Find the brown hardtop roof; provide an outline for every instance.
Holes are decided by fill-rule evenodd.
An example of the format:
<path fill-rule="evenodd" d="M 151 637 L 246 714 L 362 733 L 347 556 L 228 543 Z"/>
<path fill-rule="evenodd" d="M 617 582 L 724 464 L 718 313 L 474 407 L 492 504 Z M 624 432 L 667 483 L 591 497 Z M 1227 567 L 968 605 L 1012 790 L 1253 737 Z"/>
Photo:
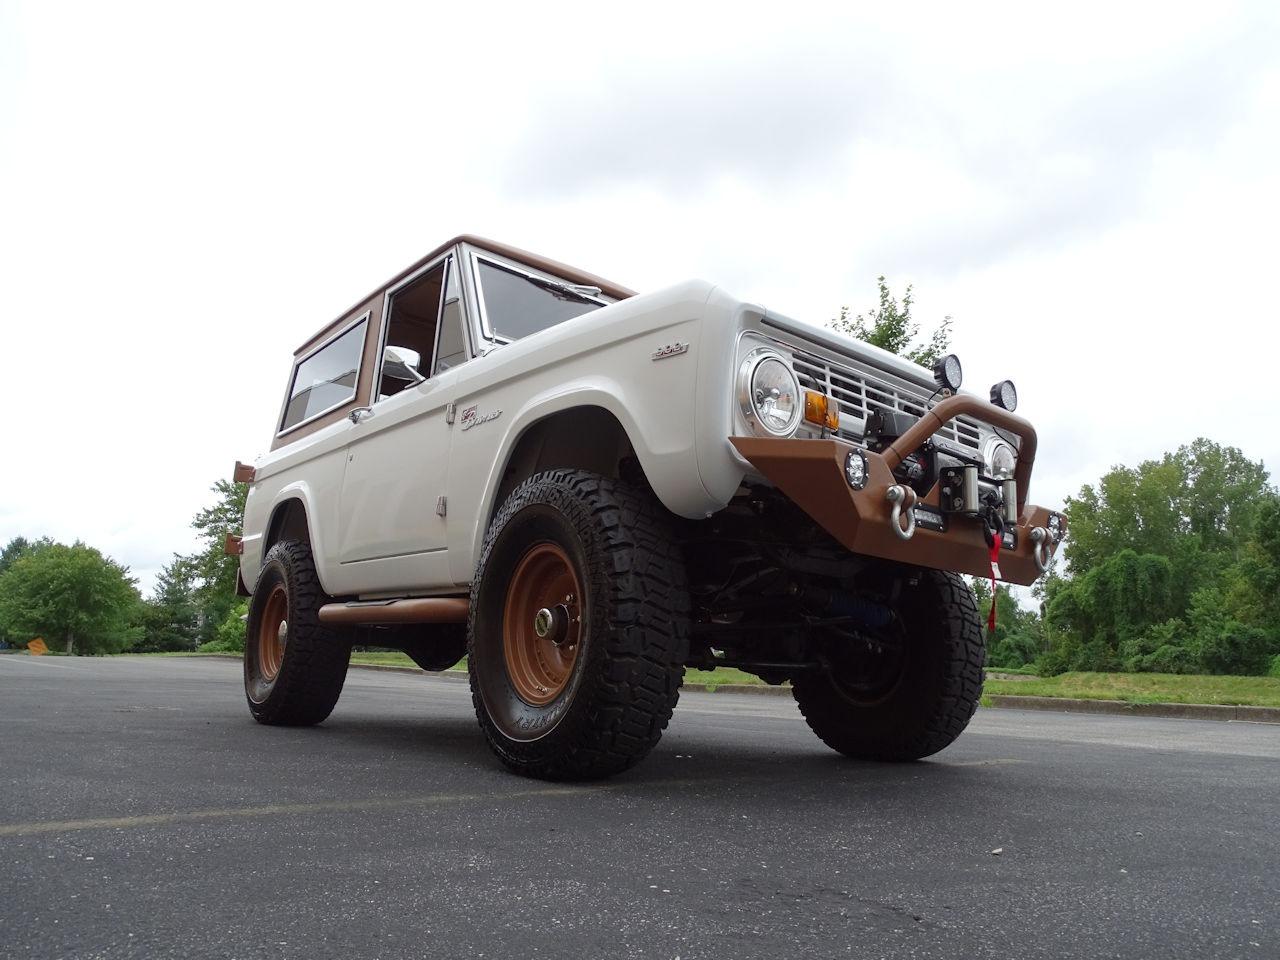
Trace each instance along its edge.
<path fill-rule="evenodd" d="M 364 297 L 311 337 L 294 352 L 296 357 L 333 333 L 355 312 L 364 308 L 382 293 L 449 249 L 459 244 L 465 244 L 493 253 L 572 283 L 598 287 L 605 295 L 617 300 L 626 299 L 637 294 L 633 290 L 572 266 L 506 244 L 470 234 L 461 234 L 440 245 Z"/>

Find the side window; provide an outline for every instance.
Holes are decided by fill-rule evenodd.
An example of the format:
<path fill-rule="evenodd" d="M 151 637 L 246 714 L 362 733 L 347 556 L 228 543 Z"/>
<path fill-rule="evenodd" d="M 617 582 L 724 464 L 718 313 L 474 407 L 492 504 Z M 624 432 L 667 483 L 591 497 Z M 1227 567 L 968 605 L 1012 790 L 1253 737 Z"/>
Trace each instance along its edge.
<path fill-rule="evenodd" d="M 368 320 L 367 315 L 356 324 L 299 363 L 295 369 L 280 430 L 285 431 L 349 402 L 355 398 L 358 373 Z"/>
<path fill-rule="evenodd" d="M 465 331 L 463 327 L 463 318 L 456 274 L 450 261 L 447 276 L 444 297 L 441 311 L 439 344 L 434 372 L 438 374 L 458 365 L 467 359 Z"/>
<path fill-rule="evenodd" d="M 438 322 L 441 312 L 445 276 L 448 264 L 446 260 L 393 294 L 390 303 L 378 384 L 377 400 L 384 400 L 425 380 L 432 367 Z"/>

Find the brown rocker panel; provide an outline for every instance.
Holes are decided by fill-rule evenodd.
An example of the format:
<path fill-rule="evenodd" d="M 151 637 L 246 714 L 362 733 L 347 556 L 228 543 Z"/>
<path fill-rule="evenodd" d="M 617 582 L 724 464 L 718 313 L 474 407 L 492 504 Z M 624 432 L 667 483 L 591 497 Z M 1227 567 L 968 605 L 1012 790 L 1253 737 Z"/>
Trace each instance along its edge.
<path fill-rule="evenodd" d="M 436 597 L 404 599 L 375 604 L 358 604 L 330 603 L 322 606 L 317 613 L 319 621 L 329 625 L 382 625 L 428 623 L 463 623 L 468 618 L 469 601 L 464 597 Z"/>
<path fill-rule="evenodd" d="M 845 478 L 844 464 L 847 453 L 856 448 L 845 442 L 832 440 L 732 437 L 731 443 L 769 480 L 851 552 L 929 568 L 954 571 L 981 577 L 990 577 L 989 554 L 979 520 L 950 514 L 946 533 L 917 527 L 912 540 L 904 541 L 891 530 L 891 505 L 884 497 L 889 486 L 896 482 L 883 455 L 864 450 L 868 468 L 868 482 L 862 491 L 851 490 Z M 1047 524 L 1050 511 L 1040 506 L 1024 507 L 1017 526 L 1018 548 L 1000 552 L 999 564 L 1003 581 L 1024 585 L 1032 584 L 1041 574 L 1034 560 L 1030 529 Z M 937 485 L 919 503 L 939 510 L 939 495 Z"/>

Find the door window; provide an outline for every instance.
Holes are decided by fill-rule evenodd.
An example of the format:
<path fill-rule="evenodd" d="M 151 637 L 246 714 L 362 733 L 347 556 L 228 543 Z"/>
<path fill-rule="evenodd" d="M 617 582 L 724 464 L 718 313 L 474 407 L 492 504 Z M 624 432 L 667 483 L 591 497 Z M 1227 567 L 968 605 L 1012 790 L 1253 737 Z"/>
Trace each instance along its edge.
<path fill-rule="evenodd" d="M 378 401 L 393 396 L 465 361 L 467 353 L 462 306 L 452 259 L 448 258 L 391 295 L 379 377 Z"/>
<path fill-rule="evenodd" d="M 438 374 L 467 360 L 466 335 L 456 272 L 451 261 L 446 268 L 447 272 L 446 283 L 441 312 L 439 342 L 434 372 Z"/>

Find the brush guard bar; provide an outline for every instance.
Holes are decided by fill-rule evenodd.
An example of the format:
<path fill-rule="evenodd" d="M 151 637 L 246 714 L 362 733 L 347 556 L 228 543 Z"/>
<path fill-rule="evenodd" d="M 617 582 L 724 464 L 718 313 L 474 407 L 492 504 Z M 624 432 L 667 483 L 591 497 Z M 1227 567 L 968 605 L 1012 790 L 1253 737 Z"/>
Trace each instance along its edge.
<path fill-rule="evenodd" d="M 958 396 L 943 400 L 880 454 L 840 440 L 731 437 L 731 443 L 752 466 L 851 552 L 898 562 L 985 577 L 992 575 L 987 523 L 982 517 L 943 511 L 938 482 L 922 497 L 894 477 L 893 470 L 951 419 L 965 414 L 1013 433 L 1021 440 L 1014 476 L 1002 489 L 1015 495 L 1015 503 L 1002 505 L 1004 517 L 999 569 L 1003 581 L 1025 585 L 1034 582 L 1048 567 L 1065 532 L 1065 519 L 1058 517 L 1056 538 L 1049 533 L 1050 510 L 1025 503 L 1037 447 L 1036 431 L 1027 420 L 974 397 Z M 855 449 L 867 462 L 867 479 L 860 489 L 851 488 L 844 471 L 845 458 Z"/>

